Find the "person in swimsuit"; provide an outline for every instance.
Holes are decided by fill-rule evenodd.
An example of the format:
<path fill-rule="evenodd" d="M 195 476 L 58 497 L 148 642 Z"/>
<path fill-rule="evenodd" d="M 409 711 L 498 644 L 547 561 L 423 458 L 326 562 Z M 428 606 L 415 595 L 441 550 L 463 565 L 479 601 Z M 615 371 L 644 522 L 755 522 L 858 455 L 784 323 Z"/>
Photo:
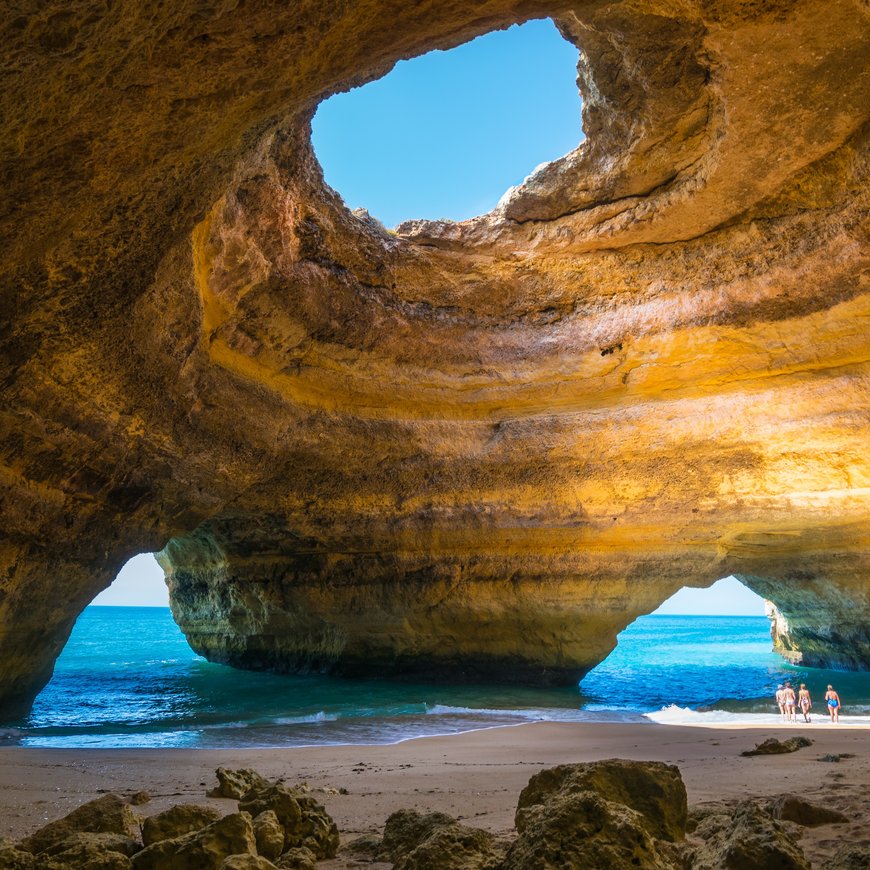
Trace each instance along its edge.
<path fill-rule="evenodd" d="M 841 705 L 838 693 L 833 689 L 832 685 L 828 685 L 825 698 L 829 711 L 832 723 L 838 723 L 839 719 L 839 713 Z"/>
<path fill-rule="evenodd" d="M 796 696 L 794 690 L 789 682 L 786 682 L 784 691 L 785 695 L 786 717 L 788 721 L 796 721 Z"/>
<path fill-rule="evenodd" d="M 805 684 L 801 684 L 798 695 L 798 704 L 803 714 L 805 722 L 811 722 L 809 712 L 812 708 L 812 703 L 810 694 Z"/>
<path fill-rule="evenodd" d="M 779 684 L 775 694 L 775 699 L 783 721 L 786 717 L 785 696 L 783 684 Z"/>

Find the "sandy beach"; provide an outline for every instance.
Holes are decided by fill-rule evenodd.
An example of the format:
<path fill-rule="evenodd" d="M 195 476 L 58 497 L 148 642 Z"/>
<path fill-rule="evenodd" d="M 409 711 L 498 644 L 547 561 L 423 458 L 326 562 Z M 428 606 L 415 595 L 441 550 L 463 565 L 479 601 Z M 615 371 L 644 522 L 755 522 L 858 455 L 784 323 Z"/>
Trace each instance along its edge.
<path fill-rule="evenodd" d="M 290 784 L 306 781 L 336 820 L 344 844 L 363 833 L 379 833 L 390 813 L 403 808 L 445 812 L 498 834 L 510 833 L 518 794 L 533 773 L 553 765 L 616 757 L 678 764 L 687 788 L 690 804 L 794 793 L 845 812 L 851 822 L 814 828 L 795 828 L 808 858 L 819 868 L 844 839 L 870 845 L 870 729 L 846 725 L 837 728 L 822 723 L 764 728 L 698 728 L 663 725 L 546 723 L 542 722 L 442 737 L 422 738 L 384 746 L 343 746 L 257 750 L 106 750 L 7 748 L 0 750 L 0 812 L 4 821 L 0 835 L 17 839 L 108 790 L 125 795 L 145 789 L 153 799 L 136 810 L 146 816 L 182 802 L 210 803 L 228 813 L 235 810 L 235 801 L 204 797 L 215 782 L 215 767 L 252 767 L 269 777 L 282 778 Z M 790 754 L 744 758 L 739 754 L 769 737 L 782 738 L 798 734 L 810 736 L 814 745 Z M 350 854 L 339 852 L 339 857 L 318 866 L 333 868 L 359 866 Z M 851 754 L 837 762 L 819 760 L 825 756 Z"/>

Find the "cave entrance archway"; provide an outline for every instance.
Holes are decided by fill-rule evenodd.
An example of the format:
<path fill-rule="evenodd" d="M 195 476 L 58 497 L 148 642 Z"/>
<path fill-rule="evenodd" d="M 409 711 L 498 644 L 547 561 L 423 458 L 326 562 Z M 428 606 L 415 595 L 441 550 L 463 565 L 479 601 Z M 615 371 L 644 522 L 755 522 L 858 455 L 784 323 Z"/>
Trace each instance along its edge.
<path fill-rule="evenodd" d="M 128 743 L 137 724 L 147 720 L 177 722 L 195 701 L 195 688 L 190 685 L 189 672 L 199 659 L 170 615 L 163 571 L 149 552 L 132 557 L 120 570 L 115 580 L 82 611 L 56 663 L 52 678 L 37 696 L 25 721 L 25 743 L 43 746 L 114 746 Z M 178 743 L 165 745 L 185 745 L 183 732 L 179 732 Z"/>
<path fill-rule="evenodd" d="M 520 184 L 538 165 L 558 159 L 575 148 L 582 139 L 579 95 L 575 81 L 579 50 L 561 36 L 551 19 L 540 19 L 489 33 L 447 51 L 436 50 L 397 64 L 386 76 L 347 92 L 334 95 L 320 105 L 312 123 L 312 142 L 328 183 L 341 194 L 350 208 L 363 207 L 389 227 L 410 219 L 463 220 L 491 211 L 510 187 Z"/>
<path fill-rule="evenodd" d="M 715 709 L 731 713 L 770 712 L 770 701 L 779 681 L 796 678 L 797 671 L 773 651 L 766 601 L 733 577 L 724 578 L 706 588 L 684 587 L 663 603 L 655 612 L 638 618 L 619 634 L 617 646 L 607 658 L 585 676 L 579 685 L 589 710 L 614 709 L 641 713 L 671 707 L 681 710 Z"/>

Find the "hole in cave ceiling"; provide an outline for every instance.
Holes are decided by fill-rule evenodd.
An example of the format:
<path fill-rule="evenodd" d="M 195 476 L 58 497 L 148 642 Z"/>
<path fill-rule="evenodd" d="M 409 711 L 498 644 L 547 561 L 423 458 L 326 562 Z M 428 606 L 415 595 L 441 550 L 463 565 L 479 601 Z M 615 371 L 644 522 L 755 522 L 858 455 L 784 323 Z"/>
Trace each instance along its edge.
<path fill-rule="evenodd" d="M 349 208 L 364 208 L 389 227 L 412 218 L 462 220 L 490 211 L 509 188 L 518 184 L 539 165 L 556 159 L 573 150 L 583 138 L 576 78 L 578 49 L 562 37 L 550 19 L 532 21 L 485 35 L 449 51 L 435 51 L 411 60 L 399 62 L 387 76 L 349 92 L 337 94 L 320 104 L 312 124 L 312 141 L 327 183 L 341 194 Z"/>

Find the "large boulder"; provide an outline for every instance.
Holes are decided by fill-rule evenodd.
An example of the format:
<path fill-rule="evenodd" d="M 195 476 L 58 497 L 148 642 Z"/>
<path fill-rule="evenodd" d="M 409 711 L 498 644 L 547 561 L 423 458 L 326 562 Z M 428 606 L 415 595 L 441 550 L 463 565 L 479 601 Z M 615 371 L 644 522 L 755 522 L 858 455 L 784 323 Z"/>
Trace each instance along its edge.
<path fill-rule="evenodd" d="M 607 800 L 591 790 L 557 792 L 545 801 L 526 807 L 522 815 L 522 831 L 510 849 L 502 866 L 503 870 L 584 870 L 594 868 L 613 870 L 674 870 L 682 866 L 669 850 L 659 850 L 657 842 L 649 833 L 647 820 L 642 814 L 626 805 Z"/>
<path fill-rule="evenodd" d="M 520 795 L 515 818 L 517 830 L 523 833 L 532 809 L 548 802 L 557 794 L 575 794 L 590 791 L 606 801 L 624 805 L 636 811 L 642 819 L 641 825 L 651 837 L 672 841 L 682 841 L 685 836 L 687 820 L 687 798 L 685 788 L 678 767 L 658 762 L 641 762 L 618 759 L 559 766 L 544 770 L 532 777 Z"/>
<path fill-rule="evenodd" d="M 212 807 L 193 804 L 175 805 L 169 809 L 146 818 L 142 826 L 142 837 L 145 847 L 164 840 L 175 839 L 189 833 L 201 830 L 221 817 L 221 813 Z"/>
<path fill-rule="evenodd" d="M 129 806 L 120 796 L 110 793 L 81 806 L 62 818 L 46 825 L 20 843 L 18 849 L 36 854 L 42 853 L 72 836 L 79 833 L 98 833 L 115 834 L 134 839 L 138 836 L 138 828 L 133 813 Z"/>
<path fill-rule="evenodd" d="M 457 820 L 446 814 L 438 812 L 422 814 L 414 810 L 400 810 L 390 815 L 386 823 L 383 837 L 377 850 L 378 855 L 393 861 L 398 860 L 399 856 L 406 854 L 430 836 L 437 828 L 454 824 Z"/>
<path fill-rule="evenodd" d="M 707 841 L 696 851 L 692 870 L 809 870 L 810 865 L 799 846 L 792 838 L 782 824 L 749 800 L 739 803 L 731 819 L 723 824 L 720 817 L 712 816 L 698 827 L 695 834 Z"/>
<path fill-rule="evenodd" d="M 201 830 L 172 839 L 160 841 L 149 846 L 133 857 L 134 870 L 219 870 L 227 857 L 241 854 L 256 855 L 256 848 L 250 815 L 246 813 L 236 813 L 224 817 L 210 824 Z"/>
<path fill-rule="evenodd" d="M 483 830 L 465 826 L 449 816 L 441 813 L 422 815 L 413 810 L 401 810 L 388 817 L 378 856 L 393 861 L 394 870 L 493 870 L 500 865 L 502 857 L 491 834 Z"/>
<path fill-rule="evenodd" d="M 802 826 L 811 827 L 823 825 L 848 822 L 849 818 L 840 811 L 810 802 L 798 796 L 785 794 L 780 796 L 772 802 L 768 809 L 775 819 L 794 822 Z"/>
<path fill-rule="evenodd" d="M 310 849 L 318 859 L 335 857 L 339 844 L 339 833 L 336 825 L 323 806 L 303 790 L 290 788 L 281 784 L 275 783 L 251 788 L 239 802 L 239 810 L 251 814 L 254 818 L 271 809 L 284 831 L 284 849 L 303 847 Z"/>
<path fill-rule="evenodd" d="M 259 855 L 271 860 L 277 859 L 284 850 L 285 839 L 284 830 L 274 811 L 270 810 L 265 810 L 255 817 L 253 821 L 253 829 Z"/>
<path fill-rule="evenodd" d="M 209 797 L 221 797 L 239 800 L 249 791 L 254 788 L 263 788 L 271 783 L 255 770 L 246 768 L 236 769 L 230 769 L 219 767 L 216 771 L 216 775 L 219 785 L 207 793 Z"/>

